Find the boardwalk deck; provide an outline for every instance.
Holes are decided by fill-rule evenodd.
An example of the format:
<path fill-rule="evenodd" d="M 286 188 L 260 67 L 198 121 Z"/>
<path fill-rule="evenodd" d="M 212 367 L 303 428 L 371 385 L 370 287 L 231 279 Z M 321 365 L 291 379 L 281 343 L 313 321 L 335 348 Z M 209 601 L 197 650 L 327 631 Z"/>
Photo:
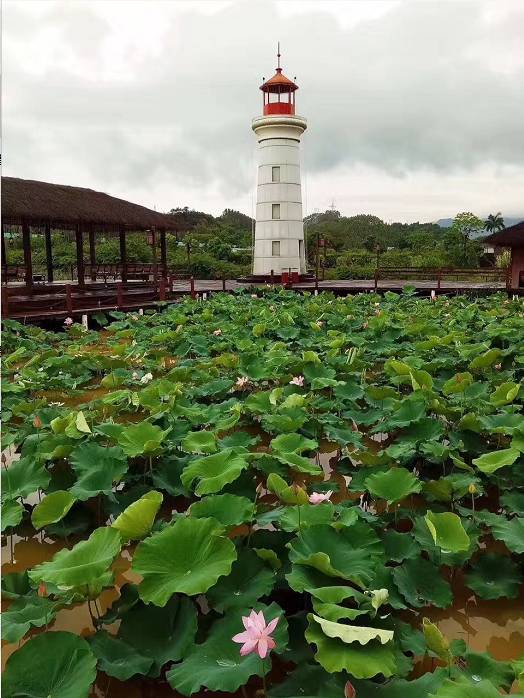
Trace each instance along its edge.
<path fill-rule="evenodd" d="M 64 319 L 69 316 L 78 317 L 84 314 L 90 315 L 97 312 L 154 308 L 164 301 L 173 302 L 186 295 L 200 296 L 223 291 L 230 292 L 243 288 L 263 287 L 265 284 L 249 284 L 234 280 L 192 280 L 172 279 L 168 282 L 87 283 L 83 289 L 78 284 L 65 282 L 37 285 L 30 288 L 22 284 L 10 284 L 2 288 L 3 317 L 29 322 L 38 322 L 48 319 Z M 507 290 L 503 281 L 470 282 L 464 281 L 442 281 L 438 289 L 436 279 L 410 280 L 406 279 L 382 280 L 367 279 L 363 280 L 327 280 L 318 282 L 318 291 L 330 291 L 337 295 L 346 295 L 364 292 L 402 291 L 406 286 L 414 287 L 420 295 L 429 295 L 433 291 L 439 294 L 455 294 L 459 293 L 484 294 Z M 316 287 L 314 280 L 295 284 L 290 289 L 298 292 L 314 292 Z"/>

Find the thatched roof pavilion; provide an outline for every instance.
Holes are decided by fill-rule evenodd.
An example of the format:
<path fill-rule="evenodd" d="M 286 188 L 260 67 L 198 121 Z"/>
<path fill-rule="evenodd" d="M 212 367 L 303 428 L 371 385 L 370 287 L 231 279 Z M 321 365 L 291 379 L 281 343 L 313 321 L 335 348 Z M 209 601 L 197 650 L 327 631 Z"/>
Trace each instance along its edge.
<path fill-rule="evenodd" d="M 122 227 L 136 231 L 149 229 L 154 227 L 159 230 L 172 228 L 172 223 L 168 216 L 139 205 L 87 188 L 9 177 L 2 177 L 2 187 L 1 206 L 3 223 L 20 225 L 24 222 L 34 225 L 43 225 L 50 222 L 56 227 L 68 227 L 78 224 L 91 225 L 101 229 L 113 228 L 118 230 Z"/>
<path fill-rule="evenodd" d="M 74 230 L 76 237 L 78 281 L 81 286 L 84 282 L 83 234 L 88 233 L 91 268 L 96 264 L 95 232 L 118 232 L 120 239 L 120 254 L 123 267 L 122 281 L 126 281 L 126 246 L 125 237 L 127 232 L 148 231 L 152 237 L 154 245 L 155 231 L 159 232 L 162 269 L 167 270 L 166 230 L 176 230 L 177 226 L 173 218 L 140 205 L 129 202 L 92 189 L 10 177 L 2 177 L 1 209 L 2 213 L 2 263 L 6 269 L 4 225 L 18 225 L 22 227 L 26 285 L 32 285 L 33 279 L 31 256 L 31 228 L 43 227 L 45 232 L 47 265 L 47 281 L 53 281 L 53 270 L 51 240 L 51 229 Z"/>

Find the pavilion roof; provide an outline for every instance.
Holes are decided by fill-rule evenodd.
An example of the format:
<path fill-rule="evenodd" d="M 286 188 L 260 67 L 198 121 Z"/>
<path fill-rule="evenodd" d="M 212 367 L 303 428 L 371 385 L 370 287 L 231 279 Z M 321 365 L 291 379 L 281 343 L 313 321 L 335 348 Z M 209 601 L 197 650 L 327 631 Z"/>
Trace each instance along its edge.
<path fill-rule="evenodd" d="M 516 224 L 491 235 L 484 240 L 497 246 L 508 247 L 524 247 L 524 220 Z"/>
<path fill-rule="evenodd" d="M 177 228 L 172 218 L 142 206 L 87 188 L 9 177 L 2 177 L 1 208 L 3 222 L 9 224 L 19 224 L 26 222 L 32 225 L 42 225 L 48 223 L 55 227 L 73 227 L 79 224 L 98 229 L 126 229 L 132 231 L 155 229 L 173 230 Z"/>

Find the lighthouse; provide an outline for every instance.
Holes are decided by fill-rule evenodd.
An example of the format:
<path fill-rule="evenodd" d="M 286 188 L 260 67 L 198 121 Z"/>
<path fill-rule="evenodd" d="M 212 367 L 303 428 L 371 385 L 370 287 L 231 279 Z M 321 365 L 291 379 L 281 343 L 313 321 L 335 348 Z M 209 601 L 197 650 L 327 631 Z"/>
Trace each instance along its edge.
<path fill-rule="evenodd" d="M 278 64 L 275 75 L 261 85 L 263 100 L 263 115 L 253 119 L 252 128 L 257 138 L 257 161 L 258 167 L 256 217 L 253 257 L 253 276 L 266 278 L 291 274 L 292 278 L 305 274 L 306 270 L 300 170 L 300 139 L 307 127 L 306 119 L 295 114 L 295 98 L 298 86 L 283 74 L 280 64 L 280 49 L 277 51 Z"/>

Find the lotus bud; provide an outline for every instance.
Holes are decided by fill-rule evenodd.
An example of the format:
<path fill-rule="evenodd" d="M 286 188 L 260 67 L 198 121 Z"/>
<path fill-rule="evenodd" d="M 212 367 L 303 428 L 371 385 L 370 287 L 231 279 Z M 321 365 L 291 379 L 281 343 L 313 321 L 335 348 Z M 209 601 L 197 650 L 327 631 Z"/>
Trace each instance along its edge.
<path fill-rule="evenodd" d="M 357 698 L 357 695 L 356 690 L 352 684 L 352 683 L 348 681 L 345 685 L 344 690 L 344 698 Z"/>
<path fill-rule="evenodd" d="M 477 490 L 476 486 L 472 483 L 468 486 L 468 492 L 473 495 L 474 494 L 478 491 Z"/>
<path fill-rule="evenodd" d="M 33 420 L 33 426 L 38 429 L 42 427 L 42 422 L 39 416 L 37 415 L 36 415 Z"/>

